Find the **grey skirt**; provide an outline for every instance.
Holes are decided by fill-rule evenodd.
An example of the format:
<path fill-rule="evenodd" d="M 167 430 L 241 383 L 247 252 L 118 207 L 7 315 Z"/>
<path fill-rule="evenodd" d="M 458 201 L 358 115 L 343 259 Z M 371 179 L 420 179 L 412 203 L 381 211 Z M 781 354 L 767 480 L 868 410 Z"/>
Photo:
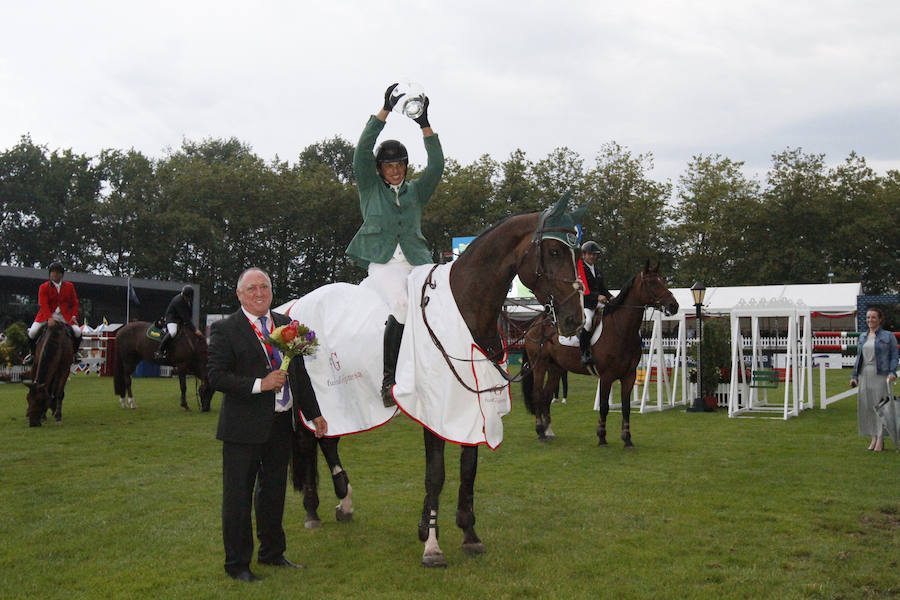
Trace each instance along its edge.
<path fill-rule="evenodd" d="M 867 365 L 862 369 L 859 379 L 858 412 L 858 418 L 859 436 L 886 437 L 887 431 L 882 419 L 875 413 L 875 406 L 877 402 L 887 391 L 886 376 L 878 375 L 875 365 Z"/>

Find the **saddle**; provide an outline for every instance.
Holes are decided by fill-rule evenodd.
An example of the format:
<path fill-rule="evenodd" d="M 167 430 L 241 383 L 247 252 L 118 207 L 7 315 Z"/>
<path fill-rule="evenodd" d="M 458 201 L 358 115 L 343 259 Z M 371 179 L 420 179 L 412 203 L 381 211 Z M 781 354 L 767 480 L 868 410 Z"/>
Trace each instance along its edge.
<path fill-rule="evenodd" d="M 165 333 L 165 322 L 161 320 L 151 323 L 151 324 L 146 333 L 146 337 L 154 341 L 159 342 Z"/>

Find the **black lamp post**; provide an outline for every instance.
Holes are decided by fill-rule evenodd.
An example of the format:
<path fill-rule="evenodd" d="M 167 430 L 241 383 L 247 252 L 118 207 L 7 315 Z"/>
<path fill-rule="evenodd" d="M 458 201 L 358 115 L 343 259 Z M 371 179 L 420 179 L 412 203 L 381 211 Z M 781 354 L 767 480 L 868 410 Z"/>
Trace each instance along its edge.
<path fill-rule="evenodd" d="M 704 284 L 698 281 L 690 288 L 696 309 L 697 327 L 697 360 L 696 371 L 697 395 L 692 406 L 687 409 L 688 412 L 705 412 L 705 407 L 702 395 L 701 362 L 702 340 L 702 306 L 706 290 Z"/>

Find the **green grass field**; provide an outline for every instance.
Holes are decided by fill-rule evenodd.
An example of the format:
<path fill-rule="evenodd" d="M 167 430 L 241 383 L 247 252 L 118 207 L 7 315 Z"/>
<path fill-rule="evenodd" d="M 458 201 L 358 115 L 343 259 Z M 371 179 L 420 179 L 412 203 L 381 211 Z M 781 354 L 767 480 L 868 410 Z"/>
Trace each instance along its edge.
<path fill-rule="evenodd" d="M 0 384 L 0 598 L 188 598 L 194 600 L 209 598 L 461 598 L 773 599 L 900 598 L 900 454 L 865 452 L 868 440 L 857 436 L 855 397 L 789 420 L 728 419 L 726 412 L 688 414 L 682 409 L 631 416 L 635 451 L 624 451 L 619 440 L 620 414 L 610 415 L 609 448 L 596 447 L 596 414 L 592 410 L 595 380 L 572 375 L 567 406 L 553 405 L 555 441 L 540 445 L 516 385 L 512 413 L 505 418 L 505 441 L 497 451 L 481 449 L 476 494 L 477 529 L 489 550 L 472 558 L 460 552 L 461 534 L 454 524 L 459 451 L 448 445 L 447 476 L 440 519 L 442 547 L 451 566 L 445 570 L 424 570 L 415 530 L 423 496 L 424 466 L 421 429 L 402 415 L 380 430 L 346 438 L 340 448 L 354 489 L 355 521 L 345 524 L 334 521 L 331 484 L 321 460 L 323 529 L 305 530 L 301 497 L 289 489 L 285 522 L 289 558 L 309 566 L 297 572 L 252 565 L 264 582 L 252 586 L 232 581 L 224 575 L 220 522 L 221 446 L 214 436 L 221 396 L 215 395 L 212 413 L 184 412 L 178 406 L 176 379 L 137 379 L 137 411 L 120 409 L 110 379 L 81 374 L 70 379 L 62 424 L 29 429 L 25 420 L 25 386 Z M 847 389 L 846 371 L 829 373 L 829 394 Z"/>

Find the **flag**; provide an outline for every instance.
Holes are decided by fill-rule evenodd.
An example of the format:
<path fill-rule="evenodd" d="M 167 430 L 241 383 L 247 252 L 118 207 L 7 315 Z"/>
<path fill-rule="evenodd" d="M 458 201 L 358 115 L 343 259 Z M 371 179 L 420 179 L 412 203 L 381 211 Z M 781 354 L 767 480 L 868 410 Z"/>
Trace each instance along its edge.
<path fill-rule="evenodd" d="M 131 283 L 131 281 L 129 278 L 128 285 L 128 294 L 130 301 L 137 305 L 141 304 L 139 299 L 134 288 Z"/>

